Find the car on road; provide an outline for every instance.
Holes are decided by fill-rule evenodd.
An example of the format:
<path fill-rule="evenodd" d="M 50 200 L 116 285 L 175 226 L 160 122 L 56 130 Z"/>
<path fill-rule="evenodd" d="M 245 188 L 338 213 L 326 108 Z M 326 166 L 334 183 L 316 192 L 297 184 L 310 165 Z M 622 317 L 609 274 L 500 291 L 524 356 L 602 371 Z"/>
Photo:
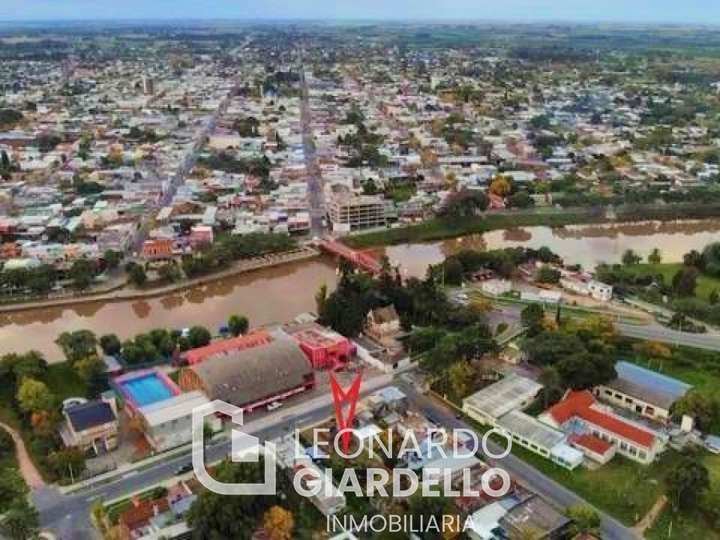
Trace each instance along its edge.
<path fill-rule="evenodd" d="M 283 404 L 281 402 L 275 401 L 268 405 L 267 408 L 268 411 L 273 411 L 280 408 Z"/>
<path fill-rule="evenodd" d="M 186 463 L 182 465 L 181 465 L 176 469 L 175 474 L 178 475 L 182 475 L 193 471 L 193 467 L 192 463 Z"/>

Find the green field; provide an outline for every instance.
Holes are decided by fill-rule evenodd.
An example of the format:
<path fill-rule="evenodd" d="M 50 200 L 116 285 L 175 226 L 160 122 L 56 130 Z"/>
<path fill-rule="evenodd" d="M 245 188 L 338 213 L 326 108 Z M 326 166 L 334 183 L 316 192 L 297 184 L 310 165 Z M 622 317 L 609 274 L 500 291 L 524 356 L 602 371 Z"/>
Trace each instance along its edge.
<path fill-rule="evenodd" d="M 674 275 L 684 266 L 680 263 L 669 263 L 665 264 L 641 264 L 626 267 L 627 270 L 639 276 L 653 276 L 662 275 L 666 285 L 670 285 Z M 707 301 L 711 292 L 714 290 L 720 291 L 720 279 L 704 274 L 700 274 L 697 279 L 696 296 Z"/>

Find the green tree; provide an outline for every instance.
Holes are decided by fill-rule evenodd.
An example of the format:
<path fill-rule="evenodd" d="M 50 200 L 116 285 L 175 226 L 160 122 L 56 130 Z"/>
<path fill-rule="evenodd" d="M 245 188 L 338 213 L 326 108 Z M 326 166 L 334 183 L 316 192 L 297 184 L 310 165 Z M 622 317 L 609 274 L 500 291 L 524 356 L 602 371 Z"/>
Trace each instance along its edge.
<path fill-rule="evenodd" d="M 120 252 L 113 250 L 106 250 L 104 253 L 104 260 L 108 268 L 112 270 L 118 267 L 121 261 L 123 256 Z"/>
<path fill-rule="evenodd" d="M 571 528 L 571 536 L 582 535 L 599 535 L 600 531 L 601 519 L 598 513 L 590 506 L 586 504 L 579 504 L 569 507 L 566 511 L 566 516 L 572 521 Z"/>
<path fill-rule="evenodd" d="M 13 502 L 8 510 L 0 519 L 0 533 L 11 540 L 26 540 L 36 538 L 39 532 L 39 518 L 37 510 L 23 497 L 18 497 Z"/>
<path fill-rule="evenodd" d="M 95 277 L 97 269 L 95 262 L 84 259 L 77 259 L 72 265 L 68 272 L 68 276 L 72 281 L 73 287 L 79 290 L 85 290 L 91 285 Z"/>
<path fill-rule="evenodd" d="M 198 540 L 207 540 L 229 538 L 249 539 L 258 524 L 258 518 L 274 505 L 281 503 L 277 496 L 233 497 L 222 496 L 209 490 L 201 492 L 187 514 L 187 519 L 192 531 L 192 538 Z M 213 475 L 218 481 L 228 483 L 255 483 L 265 481 L 262 461 L 247 463 L 231 463 L 227 461 L 219 465 Z M 283 493 L 286 489 L 291 490 L 283 476 L 278 475 L 278 492 Z"/>
<path fill-rule="evenodd" d="M 465 397 L 470 389 L 471 384 L 474 376 L 474 371 L 470 365 L 465 362 L 455 362 L 447 371 L 447 375 L 450 388 L 454 395 L 459 399 Z"/>
<path fill-rule="evenodd" d="M 69 447 L 51 453 L 48 457 L 48 463 L 52 470 L 58 478 L 71 481 L 77 481 L 79 477 L 86 467 L 86 461 L 85 454 L 79 448 Z"/>
<path fill-rule="evenodd" d="M 560 271 L 544 264 L 537 272 L 535 277 L 536 281 L 540 283 L 551 284 L 556 284 L 560 281 L 561 275 Z"/>
<path fill-rule="evenodd" d="M 676 419 L 680 420 L 684 414 L 694 418 L 699 429 L 703 431 L 709 430 L 720 421 L 720 403 L 713 397 L 700 392 L 696 390 L 691 390 L 676 402 L 673 405 L 672 409 L 673 415 Z"/>
<path fill-rule="evenodd" d="M 690 297 L 695 295 L 695 291 L 697 284 L 697 280 L 699 273 L 698 269 L 694 267 L 684 267 L 677 271 L 672 280 L 672 286 L 676 295 L 683 297 Z"/>
<path fill-rule="evenodd" d="M 45 411 L 51 411 L 55 406 L 55 397 L 49 390 L 45 383 L 30 378 L 26 378 L 21 381 L 17 391 L 16 398 L 21 410 L 26 413 Z"/>
<path fill-rule="evenodd" d="M 528 329 L 529 334 L 533 335 L 537 333 L 541 330 L 544 319 L 544 309 L 540 304 L 534 303 L 524 307 L 521 313 L 521 321 L 523 326 Z"/>
<path fill-rule="evenodd" d="M 74 368 L 79 376 L 87 385 L 91 394 L 95 395 L 101 391 L 105 385 L 105 363 L 96 355 L 91 355 L 74 363 Z"/>
<path fill-rule="evenodd" d="M 99 342 L 104 354 L 114 356 L 120 353 L 122 345 L 118 337 L 114 334 L 102 335 Z"/>
<path fill-rule="evenodd" d="M 659 248 L 654 248 L 648 257 L 648 262 L 651 264 L 656 265 L 661 263 L 662 259 L 662 254 Z"/>
<path fill-rule="evenodd" d="M 641 257 L 635 253 L 635 251 L 631 249 L 627 249 L 622 256 L 622 263 L 627 266 L 637 265 L 642 261 Z"/>
<path fill-rule="evenodd" d="M 247 317 L 240 315 L 232 315 L 228 320 L 228 327 L 232 335 L 236 336 L 247 333 L 249 326 L 249 321 Z"/>
<path fill-rule="evenodd" d="M 562 379 L 557 369 L 553 366 L 545 366 L 540 373 L 538 380 L 543 386 L 542 393 L 544 409 L 546 408 L 553 402 L 558 400 L 561 396 L 563 389 Z"/>
<path fill-rule="evenodd" d="M 141 265 L 135 264 L 130 267 L 128 271 L 130 280 L 134 285 L 138 287 L 142 287 L 147 281 L 147 277 L 146 273 L 144 269 Z"/>
<path fill-rule="evenodd" d="M 97 353 L 97 340 L 95 334 L 89 330 L 80 330 L 71 332 L 63 332 L 56 340 L 56 344 L 60 347 L 69 363 L 73 364 L 75 361 Z"/>
<path fill-rule="evenodd" d="M 703 463 L 692 457 L 685 456 L 672 466 L 665 477 L 665 483 L 668 497 L 674 509 L 684 509 L 693 508 L 700 499 L 702 495 L 710 486 L 709 474 L 708 470 Z"/>
<path fill-rule="evenodd" d="M 206 328 L 202 326 L 192 326 L 189 331 L 187 337 L 192 348 L 196 348 L 204 346 L 209 344 L 212 338 L 210 331 Z"/>

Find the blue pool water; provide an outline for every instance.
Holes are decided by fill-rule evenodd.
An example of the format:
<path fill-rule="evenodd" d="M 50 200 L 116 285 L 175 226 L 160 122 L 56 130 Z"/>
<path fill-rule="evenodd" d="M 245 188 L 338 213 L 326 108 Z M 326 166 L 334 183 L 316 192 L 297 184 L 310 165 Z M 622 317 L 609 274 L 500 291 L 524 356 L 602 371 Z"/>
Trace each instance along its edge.
<path fill-rule="evenodd" d="M 140 408 L 141 407 L 173 397 L 173 392 L 163 382 L 160 378 L 153 374 L 144 376 L 121 383 L 123 386 Z"/>

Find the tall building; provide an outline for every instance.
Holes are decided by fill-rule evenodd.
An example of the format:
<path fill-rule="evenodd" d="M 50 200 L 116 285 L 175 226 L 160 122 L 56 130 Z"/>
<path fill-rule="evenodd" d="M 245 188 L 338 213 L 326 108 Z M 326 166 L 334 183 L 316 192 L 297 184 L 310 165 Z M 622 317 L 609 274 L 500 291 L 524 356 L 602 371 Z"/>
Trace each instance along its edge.
<path fill-rule="evenodd" d="M 387 223 L 385 202 L 382 196 L 356 195 L 346 191 L 334 191 L 328 203 L 328 212 L 333 231 L 344 232 L 360 229 L 378 227 L 385 227 Z"/>

